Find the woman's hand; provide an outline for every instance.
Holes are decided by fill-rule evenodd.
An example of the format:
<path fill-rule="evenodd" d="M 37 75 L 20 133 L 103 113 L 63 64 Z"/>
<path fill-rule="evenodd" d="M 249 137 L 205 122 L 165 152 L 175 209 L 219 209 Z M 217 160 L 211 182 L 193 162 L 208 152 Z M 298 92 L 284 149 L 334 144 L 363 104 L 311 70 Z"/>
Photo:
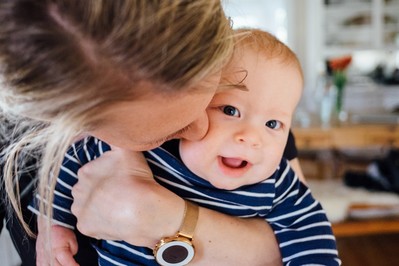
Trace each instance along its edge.
<path fill-rule="evenodd" d="M 47 226 L 47 221 L 39 217 L 38 220 L 38 230 L 39 230 L 36 243 L 36 264 L 40 266 L 54 265 L 55 266 L 80 266 L 75 260 L 73 256 L 77 254 L 78 248 L 78 244 L 74 232 L 70 229 L 63 227 L 59 225 L 51 225 L 49 229 Z M 48 235 L 51 234 L 51 237 Z"/>
<path fill-rule="evenodd" d="M 78 173 L 79 181 L 73 188 L 72 193 L 74 200 L 72 207 L 72 212 L 78 219 L 77 227 L 84 234 L 98 239 L 123 240 L 135 245 L 145 246 L 153 248 L 159 239 L 163 236 L 176 234 L 183 216 L 184 208 L 184 201 L 173 193 L 156 183 L 142 153 L 113 148 L 97 159 L 83 166 Z M 168 209 L 174 210 L 173 215 L 168 213 Z"/>

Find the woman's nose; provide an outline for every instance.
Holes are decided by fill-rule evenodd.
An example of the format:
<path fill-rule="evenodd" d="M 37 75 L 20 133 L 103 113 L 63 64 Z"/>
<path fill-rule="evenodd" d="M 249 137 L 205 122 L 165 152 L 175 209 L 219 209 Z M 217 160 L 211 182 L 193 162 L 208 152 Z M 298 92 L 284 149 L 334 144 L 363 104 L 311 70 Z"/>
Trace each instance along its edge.
<path fill-rule="evenodd" d="M 261 148 L 262 146 L 262 136 L 260 130 L 252 127 L 250 129 L 249 127 L 244 129 L 235 135 L 235 141 L 238 143 L 247 145 L 253 148 Z"/>
<path fill-rule="evenodd" d="M 204 111 L 202 115 L 190 124 L 188 129 L 184 132 L 181 134 L 180 138 L 187 139 L 187 140 L 194 141 L 199 140 L 203 138 L 207 132 L 209 127 L 209 121 L 207 113 Z"/>

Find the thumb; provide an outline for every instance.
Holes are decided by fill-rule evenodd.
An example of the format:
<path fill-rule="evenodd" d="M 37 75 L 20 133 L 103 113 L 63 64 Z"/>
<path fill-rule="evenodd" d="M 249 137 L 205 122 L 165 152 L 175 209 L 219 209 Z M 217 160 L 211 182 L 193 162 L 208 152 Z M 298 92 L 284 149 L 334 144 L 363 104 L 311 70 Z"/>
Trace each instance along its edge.
<path fill-rule="evenodd" d="M 58 250 L 57 251 L 56 260 L 59 264 L 59 265 L 78 266 L 80 265 L 75 261 L 75 260 L 73 256 L 74 255 L 71 250 L 65 249 L 60 249 Z"/>
<path fill-rule="evenodd" d="M 70 250 L 72 254 L 72 255 L 76 255 L 78 251 L 78 243 L 76 238 L 72 239 L 71 238 L 68 242 Z"/>

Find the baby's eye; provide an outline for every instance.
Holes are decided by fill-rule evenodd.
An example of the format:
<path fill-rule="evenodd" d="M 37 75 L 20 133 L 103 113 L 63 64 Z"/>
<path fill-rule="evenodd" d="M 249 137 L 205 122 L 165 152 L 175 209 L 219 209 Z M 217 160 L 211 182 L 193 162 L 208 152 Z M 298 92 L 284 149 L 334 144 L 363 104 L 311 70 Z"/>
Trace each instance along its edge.
<path fill-rule="evenodd" d="M 266 122 L 266 126 L 272 129 L 280 129 L 282 125 L 283 124 L 279 121 L 275 120 L 270 120 Z"/>
<path fill-rule="evenodd" d="M 222 106 L 221 109 L 224 113 L 225 114 L 229 116 L 231 116 L 240 117 L 240 113 L 238 109 L 232 106 L 228 105 L 224 106 Z"/>

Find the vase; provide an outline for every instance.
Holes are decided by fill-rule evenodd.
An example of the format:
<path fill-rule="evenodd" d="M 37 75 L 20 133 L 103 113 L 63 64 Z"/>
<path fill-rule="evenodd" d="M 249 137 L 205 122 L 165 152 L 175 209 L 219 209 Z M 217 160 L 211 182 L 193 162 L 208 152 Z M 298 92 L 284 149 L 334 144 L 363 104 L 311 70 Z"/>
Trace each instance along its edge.
<path fill-rule="evenodd" d="M 347 114 L 343 109 L 343 101 L 345 88 L 347 79 L 345 73 L 342 71 L 337 71 L 335 72 L 334 73 L 334 85 L 336 90 L 335 109 L 335 113 L 337 117 L 338 121 L 342 122 L 347 120 Z"/>
<path fill-rule="evenodd" d="M 321 125 L 324 129 L 330 127 L 331 119 L 333 115 L 334 111 L 335 99 L 336 99 L 335 94 L 335 86 L 330 86 L 325 88 L 320 102 L 320 115 Z"/>

